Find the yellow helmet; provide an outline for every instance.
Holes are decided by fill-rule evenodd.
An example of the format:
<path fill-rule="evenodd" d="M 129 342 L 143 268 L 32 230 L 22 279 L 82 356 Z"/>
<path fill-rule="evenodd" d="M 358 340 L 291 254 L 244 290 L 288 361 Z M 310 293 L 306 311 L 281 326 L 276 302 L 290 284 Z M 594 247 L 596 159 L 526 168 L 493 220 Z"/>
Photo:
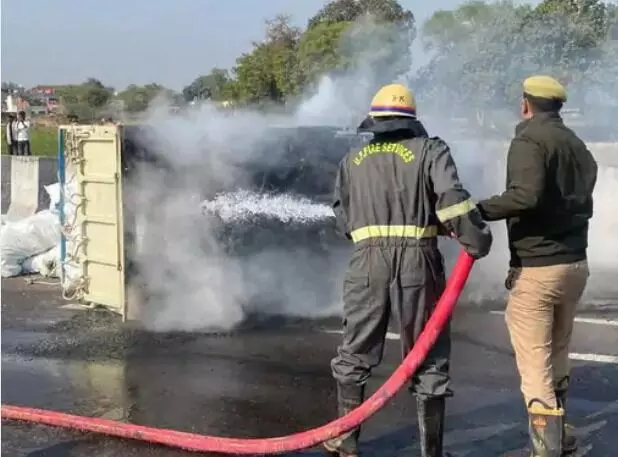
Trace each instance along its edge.
<path fill-rule="evenodd" d="M 372 101 L 369 115 L 373 117 L 397 116 L 412 117 L 416 117 L 416 103 L 415 98 L 411 91 L 405 86 L 401 84 L 390 84 L 383 87 L 377 92 Z"/>

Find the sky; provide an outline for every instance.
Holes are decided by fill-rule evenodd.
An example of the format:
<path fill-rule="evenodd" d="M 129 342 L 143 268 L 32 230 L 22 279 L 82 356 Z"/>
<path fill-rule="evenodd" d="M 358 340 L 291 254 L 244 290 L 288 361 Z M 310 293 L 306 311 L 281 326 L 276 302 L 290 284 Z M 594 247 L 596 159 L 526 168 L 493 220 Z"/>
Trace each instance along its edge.
<path fill-rule="evenodd" d="M 251 49 L 252 41 L 262 39 L 264 32 L 264 20 L 280 13 L 290 14 L 295 25 L 304 27 L 308 19 L 325 4 L 327 0 L 108 0 L 104 2 L 77 0 L 1 0 L 1 81 L 13 81 L 27 87 L 40 84 L 49 85 L 81 82 L 92 76 L 120 90 L 132 83 L 141 84 L 156 82 L 174 89 L 181 89 L 199 75 L 208 73 L 213 67 L 231 68 L 240 54 Z M 400 4 L 414 13 L 418 22 L 422 24 L 436 9 L 454 9 L 462 0 L 400 0 Z"/>

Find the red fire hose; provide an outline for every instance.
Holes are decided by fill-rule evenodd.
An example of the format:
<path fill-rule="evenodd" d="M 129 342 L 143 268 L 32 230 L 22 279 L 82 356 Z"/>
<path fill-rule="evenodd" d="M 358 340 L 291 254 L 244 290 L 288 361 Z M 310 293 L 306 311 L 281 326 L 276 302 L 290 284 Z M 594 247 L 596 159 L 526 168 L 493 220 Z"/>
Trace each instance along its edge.
<path fill-rule="evenodd" d="M 1 418 L 31 422 L 149 442 L 192 451 L 242 455 L 269 454 L 277 454 L 309 448 L 352 429 L 364 422 L 386 404 L 412 376 L 423 361 L 450 317 L 457 301 L 464 287 L 474 262 L 468 254 L 462 252 L 459 256 L 445 289 L 432 315 L 411 351 L 389 379 L 368 399 L 359 407 L 345 416 L 318 428 L 282 437 L 259 439 L 243 439 L 206 436 L 164 429 L 160 429 L 95 418 L 83 417 L 45 410 L 7 405 L 2 405 Z"/>

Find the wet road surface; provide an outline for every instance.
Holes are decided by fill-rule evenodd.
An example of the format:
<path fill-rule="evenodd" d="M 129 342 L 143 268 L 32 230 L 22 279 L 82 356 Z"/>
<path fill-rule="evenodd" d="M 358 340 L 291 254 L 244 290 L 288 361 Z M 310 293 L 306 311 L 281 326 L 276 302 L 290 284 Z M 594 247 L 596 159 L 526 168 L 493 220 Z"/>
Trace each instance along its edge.
<path fill-rule="evenodd" d="M 117 317 L 103 312 L 66 309 L 53 284 L 28 284 L 22 277 L 2 281 L 2 402 L 43 408 L 204 434 L 237 437 L 264 437 L 287 434 L 323 424 L 335 417 L 335 392 L 328 365 L 339 340 L 337 319 L 318 321 L 256 319 L 230 335 L 176 334 L 155 335 L 122 327 Z M 457 457 L 492 457 L 526 446 L 525 414 L 519 391 L 514 362 L 498 304 L 493 310 L 461 306 L 454 319 L 453 374 L 455 397 L 448 402 L 446 446 Z M 572 350 L 574 386 L 569 401 L 569 412 L 583 442 L 579 456 L 610 457 L 617 454 L 618 437 L 618 307 L 610 304 L 582 312 L 576 325 Z M 167 448 L 46 427 L 7 421 L 2 424 L 2 456 L 196 456 Z M 403 391 L 365 425 L 362 438 L 362 450 L 366 456 L 418 456 L 415 406 L 412 396 Z M 369 388 L 374 389 L 388 377 L 399 362 L 398 343 L 388 343 L 383 365 L 376 371 Z M 308 450 L 303 455 L 320 455 L 318 450 Z"/>

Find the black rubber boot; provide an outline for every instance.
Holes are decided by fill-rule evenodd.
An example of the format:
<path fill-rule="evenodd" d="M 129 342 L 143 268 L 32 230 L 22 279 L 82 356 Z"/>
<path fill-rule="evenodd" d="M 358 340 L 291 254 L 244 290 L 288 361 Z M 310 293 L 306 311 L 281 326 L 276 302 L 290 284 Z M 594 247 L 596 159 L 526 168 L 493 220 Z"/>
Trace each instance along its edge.
<path fill-rule="evenodd" d="M 420 447 L 422 457 L 448 457 L 450 454 L 443 454 L 444 419 L 445 419 L 445 397 L 428 398 L 424 399 L 417 397 L 417 409 L 419 429 Z"/>
<path fill-rule="evenodd" d="M 339 437 L 324 442 L 323 445 L 328 454 L 332 456 L 343 457 L 356 457 L 359 455 L 358 446 L 358 442 L 360 434 L 360 427 L 345 433 Z M 344 416 L 362 404 L 364 400 L 364 386 L 337 384 L 338 417 Z"/>
<path fill-rule="evenodd" d="M 564 410 L 560 408 L 549 408 L 544 402 L 534 399 L 528 403 L 530 445 L 531 445 L 531 457 L 561 457 L 562 451 L 563 422 L 564 414 Z"/>
<path fill-rule="evenodd" d="M 562 408 L 564 412 L 562 427 L 563 431 L 562 448 L 562 455 L 566 456 L 575 452 L 578 448 L 578 442 L 572 431 L 573 427 L 567 424 L 567 415 L 566 411 L 567 395 L 569 384 L 569 377 L 567 376 L 560 380 L 557 384 L 555 392 L 558 408 Z"/>

